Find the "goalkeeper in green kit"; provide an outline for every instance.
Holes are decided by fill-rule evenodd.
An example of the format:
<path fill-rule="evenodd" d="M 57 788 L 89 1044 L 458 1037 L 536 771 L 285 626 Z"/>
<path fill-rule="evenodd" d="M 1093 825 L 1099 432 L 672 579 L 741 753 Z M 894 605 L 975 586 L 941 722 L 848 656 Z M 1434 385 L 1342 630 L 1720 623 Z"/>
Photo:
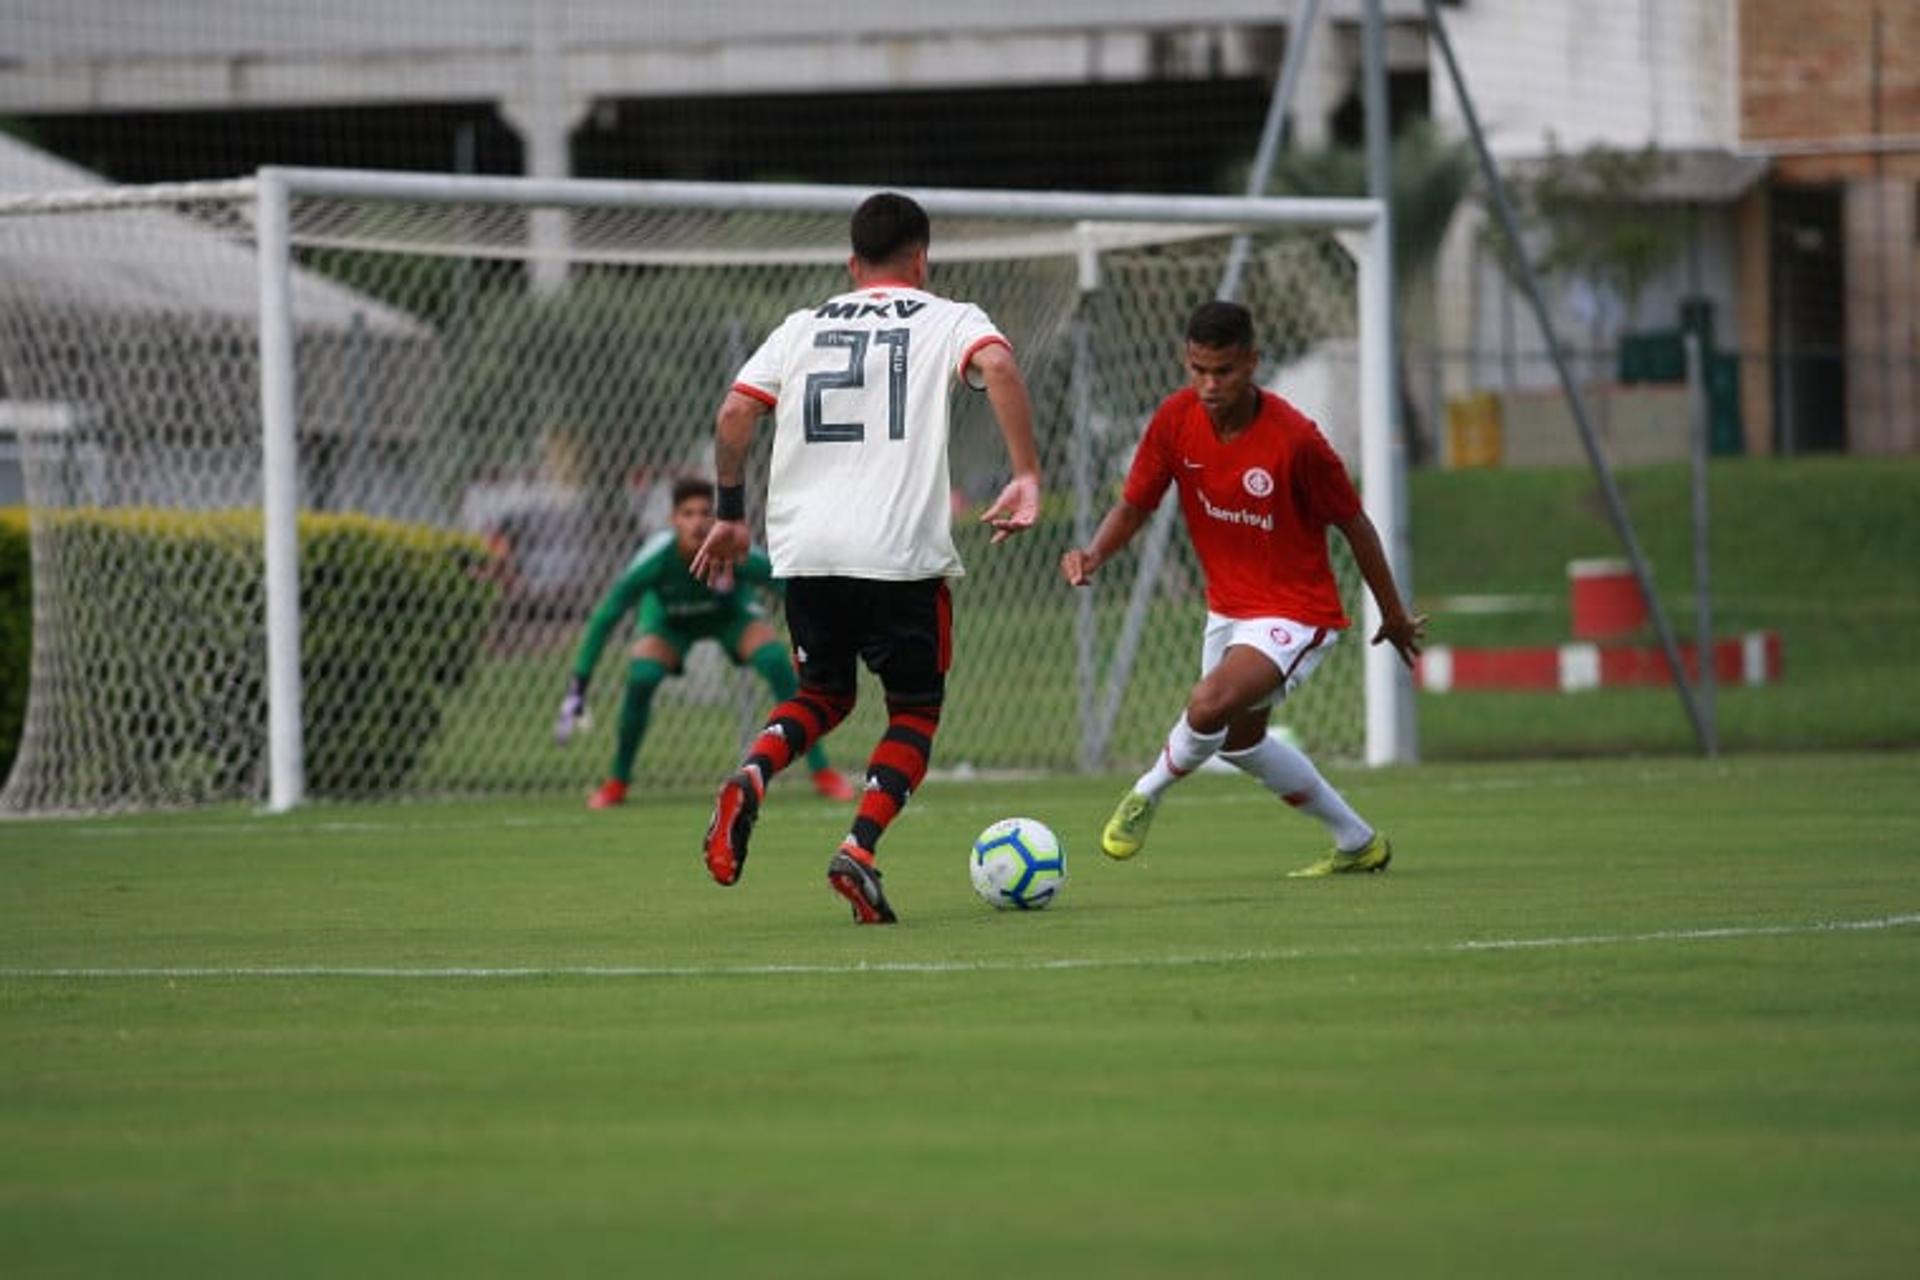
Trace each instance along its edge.
<path fill-rule="evenodd" d="M 714 488 L 706 480 L 684 479 L 672 491 L 672 528 L 648 539 L 590 617 L 555 724 L 554 741 L 563 747 L 586 721 L 586 687 L 611 631 L 625 614 L 634 612 L 637 638 L 632 648 L 610 774 L 587 802 L 591 810 L 623 805 L 656 690 L 667 677 L 679 673 L 690 646 L 705 638 L 718 642 L 734 664 L 754 666 L 778 702 L 794 696 L 798 682 L 787 650 L 746 587 L 750 584 L 771 585 L 770 562 L 762 549 L 754 548 L 723 589 L 710 587 L 688 573 L 688 564 L 714 525 Z M 847 779 L 829 765 L 824 752 L 817 744 L 807 753 L 815 791 L 832 800 L 849 800 L 856 794 Z"/>

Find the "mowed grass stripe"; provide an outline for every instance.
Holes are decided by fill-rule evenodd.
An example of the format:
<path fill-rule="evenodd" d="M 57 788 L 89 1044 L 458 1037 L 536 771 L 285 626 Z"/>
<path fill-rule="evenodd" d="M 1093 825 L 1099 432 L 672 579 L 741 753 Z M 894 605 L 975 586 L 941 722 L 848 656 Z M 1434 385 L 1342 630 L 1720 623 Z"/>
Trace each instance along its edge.
<path fill-rule="evenodd" d="M 1256 965 L 1327 958 L 1364 958 L 1370 956 L 1604 947 L 1641 944 L 1705 942 L 1829 933 L 1868 932 L 1920 926 L 1920 911 L 1872 919 L 1819 921 L 1800 924 L 1671 929 L 1635 934 L 1598 934 L 1554 937 L 1473 939 L 1436 945 L 1392 947 L 1305 948 L 1192 955 L 1125 957 L 1064 957 L 1005 962 L 986 961 L 866 962 L 847 964 L 688 965 L 644 966 L 563 965 L 524 967 L 313 966 L 14 968 L 0 969 L 0 979 L 269 979 L 352 978 L 441 980 L 537 978 L 693 978 L 849 976 L 868 973 L 908 974 L 1033 973 L 1066 970 L 1167 968 Z"/>

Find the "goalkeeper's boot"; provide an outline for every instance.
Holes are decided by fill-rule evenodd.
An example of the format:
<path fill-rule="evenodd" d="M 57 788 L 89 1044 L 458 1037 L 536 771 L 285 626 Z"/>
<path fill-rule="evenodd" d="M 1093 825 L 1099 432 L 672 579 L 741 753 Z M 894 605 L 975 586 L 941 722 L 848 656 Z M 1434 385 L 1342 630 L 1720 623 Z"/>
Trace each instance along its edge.
<path fill-rule="evenodd" d="M 812 786 L 817 794 L 829 800 L 842 802 L 854 799 L 857 793 L 852 785 L 843 773 L 836 769 L 829 767 L 815 771 L 811 777 Z"/>
<path fill-rule="evenodd" d="M 855 924 L 891 924 L 898 921 L 881 888 L 881 874 L 874 864 L 873 855 L 850 841 L 842 846 L 829 862 L 827 877 L 830 886 L 851 904 Z"/>
<path fill-rule="evenodd" d="M 1392 859 L 1392 845 L 1384 835 L 1376 831 L 1367 844 L 1351 852 L 1334 851 L 1316 862 L 1288 873 L 1290 878 L 1313 878 L 1343 874 L 1376 873 L 1386 871 Z"/>
<path fill-rule="evenodd" d="M 587 807 L 591 810 L 601 810 L 620 806 L 625 803 L 628 790 L 628 783 L 615 779 L 608 779 L 588 798 Z"/>
<path fill-rule="evenodd" d="M 1104 853 L 1112 859 L 1127 859 L 1138 853 L 1144 846 L 1157 803 L 1142 793 L 1130 791 L 1122 800 L 1104 827 L 1101 838 L 1101 846 Z"/>
<path fill-rule="evenodd" d="M 730 775 L 718 792 L 713 815 L 704 842 L 704 853 L 707 866 L 714 880 L 725 887 L 736 883 L 742 874 L 748 851 L 748 842 L 760 808 L 761 790 L 757 774 L 752 770 L 743 768 Z"/>

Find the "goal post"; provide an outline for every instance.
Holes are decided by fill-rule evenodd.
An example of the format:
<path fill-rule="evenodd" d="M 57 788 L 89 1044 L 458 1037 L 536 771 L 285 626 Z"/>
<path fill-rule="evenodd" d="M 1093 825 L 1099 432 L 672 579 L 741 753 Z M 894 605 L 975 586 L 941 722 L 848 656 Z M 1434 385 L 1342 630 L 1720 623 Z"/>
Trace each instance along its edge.
<path fill-rule="evenodd" d="M 0 397 L 71 407 L 80 428 L 28 455 L 41 598 L 27 731 L 0 810 L 82 810 L 247 799 L 281 810 L 314 798 L 583 789 L 600 777 L 621 707 L 625 644 L 611 643 L 593 681 L 594 731 L 563 754 L 547 737 L 586 614 L 644 536 L 664 527 L 663 494 L 673 476 L 709 471 L 712 412 L 734 369 L 785 312 L 845 287 L 845 218 L 870 187 L 505 178 L 273 168 L 241 182 L 0 198 L 0 266 L 35 284 L 0 301 Z M 1243 289 L 1268 354 L 1262 384 L 1320 389 L 1304 403 L 1357 464 L 1364 501 L 1406 584 L 1386 390 L 1390 301 L 1376 201 L 907 189 L 934 218 L 933 288 L 982 304 L 1011 335 L 1034 392 L 1051 502 L 1037 531 L 989 551 L 970 521 L 1004 475 L 1004 458 L 980 397 L 961 395 L 952 454 L 957 529 L 968 568 L 957 635 L 956 706 L 937 765 L 965 770 L 1079 770 L 1125 767 L 1174 712 L 1198 665 L 1199 575 L 1183 538 L 1150 573 L 1141 556 L 1115 561 L 1095 592 L 1068 592 L 1053 565 L 1113 498 L 1147 413 L 1181 378 L 1178 334 L 1190 307 L 1213 295 L 1235 236 L 1249 245 Z M 1412 692 L 1391 651 L 1364 645 L 1378 621 L 1348 560 L 1339 562 L 1355 635 L 1285 716 L 1317 754 L 1381 764 L 1412 758 L 1402 713 Z M 726 767 L 767 701 L 755 678 L 701 645 L 656 700 L 639 774 L 661 785 L 696 785 Z M 191 663 L 205 696 L 183 701 L 130 675 L 122 624 L 75 584 L 134 570 L 153 591 L 141 642 L 168 653 L 194 636 L 186 600 L 221 600 L 233 635 Z M 174 527 L 254 540 L 253 567 Z M 157 277 L 146 295 L 89 280 L 118 270 Z M 867 704 L 829 749 L 864 752 Z M 103 742 L 126 758 L 111 768 L 85 758 Z M 242 260 L 252 281 L 242 308 L 232 276 Z M 1128 595 L 1143 600 L 1140 626 L 1125 626 Z M 130 527 L 166 527 L 132 549 Z M 1098 705 L 1118 672 L 1111 715 Z M 765 442 L 749 466 L 764 481 Z"/>

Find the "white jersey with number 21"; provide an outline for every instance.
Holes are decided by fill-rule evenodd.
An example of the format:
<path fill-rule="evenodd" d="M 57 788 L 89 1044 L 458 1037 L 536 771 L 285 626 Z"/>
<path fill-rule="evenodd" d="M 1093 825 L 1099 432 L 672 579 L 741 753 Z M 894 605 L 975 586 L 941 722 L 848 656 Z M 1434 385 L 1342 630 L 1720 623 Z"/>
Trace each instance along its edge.
<path fill-rule="evenodd" d="M 967 374 L 975 352 L 1006 339 L 980 308 L 902 285 L 884 284 L 853 291 L 789 315 L 742 367 L 732 388 L 774 408 L 775 428 L 766 512 L 766 541 L 776 577 L 838 576 L 893 580 L 961 576 L 963 569 L 952 539 L 948 447 L 950 427 L 949 396 L 954 380 Z"/>

